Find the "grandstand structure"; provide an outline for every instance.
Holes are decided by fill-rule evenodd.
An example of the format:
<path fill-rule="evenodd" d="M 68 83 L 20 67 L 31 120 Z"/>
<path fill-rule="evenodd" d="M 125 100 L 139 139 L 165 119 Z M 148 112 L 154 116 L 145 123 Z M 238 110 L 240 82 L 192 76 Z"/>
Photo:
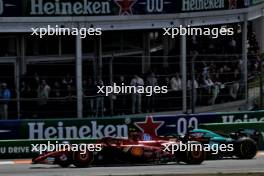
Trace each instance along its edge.
<path fill-rule="evenodd" d="M 104 80 L 104 84 L 112 85 L 116 78 L 123 75 L 130 80 L 134 74 L 145 75 L 154 70 L 165 83 L 166 78 L 177 72 L 180 74 L 182 83 L 180 93 L 171 93 L 169 97 L 162 97 L 160 101 L 166 103 L 169 98 L 177 97 L 177 107 L 186 113 L 190 104 L 190 99 L 194 99 L 188 90 L 188 80 L 193 79 L 191 75 L 199 76 L 197 72 L 199 63 L 218 63 L 217 57 L 225 65 L 241 63 L 241 88 L 241 99 L 248 99 L 248 83 L 249 73 L 248 60 L 251 55 L 248 51 L 250 43 L 249 37 L 254 34 L 258 44 L 258 53 L 264 53 L 264 0 L 149 0 L 78 0 L 74 1 L 68 0 L 24 0 L 20 1 L 12 0 L 0 0 L 0 83 L 6 82 L 12 93 L 12 98 L 9 104 L 9 118 L 13 119 L 22 118 L 32 118 L 40 111 L 48 112 L 60 116 L 56 111 L 59 105 L 64 114 L 81 118 L 89 116 L 88 107 L 93 108 L 89 103 L 89 98 L 93 98 L 94 94 L 88 92 L 84 97 L 85 87 L 89 79 L 94 80 Z M 233 27 L 236 31 L 236 47 L 235 51 L 223 53 L 223 50 L 228 51 L 229 42 L 232 37 L 221 39 L 221 45 L 211 38 L 207 44 L 199 43 L 205 39 L 201 39 L 194 45 L 199 48 L 198 56 L 192 53 L 198 49 L 193 47 L 193 36 L 184 35 L 173 38 L 163 35 L 163 28 L 176 28 L 181 26 L 200 27 Z M 45 79 L 54 90 L 56 82 L 70 81 L 73 86 L 64 88 L 68 91 L 66 96 L 69 103 L 61 104 L 65 99 L 50 96 L 48 101 L 56 103 L 42 109 L 33 106 L 38 102 L 38 97 L 23 95 L 22 88 L 31 90 L 39 85 L 34 85 L 32 81 L 34 79 Z M 102 28 L 102 36 L 88 36 L 82 40 L 80 34 L 73 36 L 45 36 L 41 38 L 37 36 L 32 36 L 32 28 L 47 28 L 47 26 L 55 28 Z M 102 111 L 108 110 L 108 114 L 113 115 L 116 108 L 120 107 L 113 94 L 108 102 L 109 97 L 105 98 L 106 104 L 102 106 Z M 213 48 L 219 51 L 217 55 L 209 52 L 211 44 L 215 42 Z M 69 97 L 69 90 L 73 92 L 72 97 Z M 232 74 L 236 71 L 230 66 Z M 51 114 L 43 114 L 41 118 Z M 167 110 L 165 105 L 161 110 Z M 225 80 L 225 82 L 232 82 L 232 80 Z M 162 106 L 157 105 L 157 109 Z M 56 88 L 62 89 L 62 86 Z M 48 109 L 53 106 L 52 110 Z"/>

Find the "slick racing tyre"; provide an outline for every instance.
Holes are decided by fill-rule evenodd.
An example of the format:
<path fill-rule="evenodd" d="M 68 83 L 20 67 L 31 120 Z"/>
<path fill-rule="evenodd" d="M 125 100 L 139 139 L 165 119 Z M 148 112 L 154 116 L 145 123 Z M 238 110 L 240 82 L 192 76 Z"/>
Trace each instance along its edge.
<path fill-rule="evenodd" d="M 205 159 L 205 153 L 202 148 L 197 148 L 197 150 L 194 150 L 186 151 L 186 154 L 185 163 L 190 164 L 201 164 Z M 197 145 L 201 144 L 197 142 L 192 142 L 190 143 L 189 141 L 189 144 L 199 144 Z"/>
<path fill-rule="evenodd" d="M 86 151 L 83 155 L 82 152 L 78 151 L 75 152 L 73 152 L 73 165 L 80 168 L 84 167 L 88 167 L 92 162 L 94 158 L 93 153 L 89 151 Z"/>
<path fill-rule="evenodd" d="M 236 148 L 235 147 L 236 155 L 237 157 L 241 159 L 251 159 L 255 157 L 257 153 L 257 145 L 255 141 L 250 138 L 242 138 L 238 139 L 238 144 Z"/>
<path fill-rule="evenodd" d="M 64 168 L 65 168 L 69 167 L 72 163 L 72 162 L 71 158 L 70 158 L 64 154 L 62 154 L 62 155 L 58 157 L 55 159 L 55 163 Z"/>

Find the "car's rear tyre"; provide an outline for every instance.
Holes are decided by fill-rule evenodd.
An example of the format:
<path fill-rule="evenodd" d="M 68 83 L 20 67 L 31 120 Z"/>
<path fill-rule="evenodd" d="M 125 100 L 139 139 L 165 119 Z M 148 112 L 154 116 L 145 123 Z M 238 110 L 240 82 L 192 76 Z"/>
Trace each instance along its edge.
<path fill-rule="evenodd" d="M 205 152 L 201 151 L 189 151 L 187 152 L 187 156 L 186 163 L 189 164 L 200 164 L 204 161 L 205 157 Z"/>
<path fill-rule="evenodd" d="M 86 151 L 83 155 L 82 152 L 78 151 L 79 152 L 73 152 L 73 165 L 77 167 L 83 168 L 84 167 L 88 167 L 92 162 L 94 158 L 93 153 L 89 151 Z"/>
<path fill-rule="evenodd" d="M 206 156 L 204 155 L 206 155 L 205 152 L 204 152 L 202 147 L 198 148 L 200 147 L 197 147 L 197 150 L 194 150 L 186 151 L 186 154 L 185 163 L 190 164 L 200 164 L 204 161 Z M 190 143 L 189 141 L 189 144 L 194 144 L 201 145 L 200 143 L 196 142 L 192 142 Z"/>
<path fill-rule="evenodd" d="M 238 140 L 238 144 L 235 150 L 236 150 L 236 156 L 241 159 L 251 159 L 255 157 L 257 153 L 257 145 L 255 141 L 250 138 L 242 138 Z"/>

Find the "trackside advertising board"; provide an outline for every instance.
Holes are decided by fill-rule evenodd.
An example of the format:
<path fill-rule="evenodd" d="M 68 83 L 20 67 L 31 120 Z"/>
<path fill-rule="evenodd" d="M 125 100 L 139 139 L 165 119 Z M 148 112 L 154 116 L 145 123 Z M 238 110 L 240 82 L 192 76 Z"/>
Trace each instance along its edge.
<path fill-rule="evenodd" d="M 9 17 L 16 17 L 25 16 L 29 17 L 40 16 L 105 16 L 128 15 L 136 15 L 159 14 L 167 14 L 200 11 L 223 10 L 236 9 L 249 7 L 251 4 L 251 0 L 73 0 L 75 1 L 69 0 L 0 0 L 0 16 Z M 261 3 L 261 0 L 253 0 L 253 3 L 256 4 Z"/>
<path fill-rule="evenodd" d="M 188 126 L 198 127 L 203 125 L 207 128 L 212 128 L 208 124 L 216 123 L 222 125 L 221 132 L 229 132 L 238 130 L 241 127 L 233 124 L 243 124 L 243 127 L 248 128 L 252 128 L 256 127 L 264 136 L 264 125 L 258 125 L 260 124 L 264 124 L 264 111 L 259 111 L 257 112 L 222 113 L 219 113 L 184 115 L 182 114 L 178 115 L 137 117 L 130 116 L 115 118 L 108 118 L 64 119 L 40 120 L 0 121 L 0 152 L 1 158 L 26 157 L 31 157 L 35 155 L 31 151 L 31 144 L 39 143 L 47 143 L 48 140 L 55 141 L 74 141 L 77 143 L 84 141 L 89 143 L 94 141 L 103 137 L 127 137 L 130 132 L 137 131 L 149 134 L 154 136 L 159 135 L 185 134 L 187 130 Z M 223 127 L 228 126 L 228 129 Z"/>
<path fill-rule="evenodd" d="M 0 159 L 10 159 L 15 158 L 13 159 L 20 158 L 32 158 L 39 155 L 39 152 L 33 151 L 33 146 L 31 145 L 48 144 L 47 140 L 3 140 L 1 141 L 0 142 Z M 50 140 L 48 141 L 52 144 L 56 144 L 56 143 L 60 144 L 66 141 L 72 144 L 78 144 L 83 143 L 87 144 L 90 143 L 94 143 L 97 141 L 93 139 L 73 140 L 71 139 L 67 140 L 63 139 L 65 140 Z"/>
<path fill-rule="evenodd" d="M 198 127 L 199 124 L 212 123 L 223 123 L 227 124 L 230 123 L 253 122 L 264 122 L 264 111 L 260 111 L 256 112 L 223 113 L 196 114 L 192 115 L 185 115 L 181 114 L 179 115 L 136 117 L 131 116 L 110 118 L 96 118 L 74 119 L 63 119 L 41 120 L 22 120 L 0 121 L 0 140 L 23 139 L 35 140 L 50 139 L 76 139 L 91 138 L 98 139 L 106 136 L 115 137 L 127 137 L 129 132 L 135 130 L 158 135 L 179 134 L 185 134 L 187 130 L 188 126 Z"/>
<path fill-rule="evenodd" d="M 261 4 L 259 3 L 264 3 L 264 0 L 252 0 L 252 5 Z"/>

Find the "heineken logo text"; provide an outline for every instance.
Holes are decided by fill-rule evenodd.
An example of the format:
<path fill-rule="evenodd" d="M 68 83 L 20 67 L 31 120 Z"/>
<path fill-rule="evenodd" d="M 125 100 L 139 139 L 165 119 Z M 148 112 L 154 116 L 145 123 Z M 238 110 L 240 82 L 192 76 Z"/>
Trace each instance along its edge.
<path fill-rule="evenodd" d="M 182 3 L 182 11 L 197 11 L 219 9 L 225 8 L 225 1 L 223 0 L 183 0 Z"/>
<path fill-rule="evenodd" d="M 28 123 L 29 133 L 29 139 L 62 139 L 66 138 L 70 139 L 72 138 L 76 139 L 81 138 L 93 138 L 114 137 L 127 137 L 128 135 L 128 129 L 127 125 L 99 125 L 98 126 L 97 121 L 91 121 L 90 124 L 81 126 L 79 127 L 73 125 L 69 126 L 64 126 L 63 122 L 58 122 L 56 127 L 54 126 L 48 126 L 43 122 L 30 122 Z"/>
<path fill-rule="evenodd" d="M 222 123 L 234 123 L 251 122 L 255 123 L 260 122 L 264 122 L 264 117 L 258 118 L 248 118 L 248 115 L 246 114 L 244 114 L 243 117 L 239 118 L 235 118 L 235 116 L 233 115 L 226 115 L 222 116 Z"/>
<path fill-rule="evenodd" d="M 78 2 L 71 2 L 73 1 L 65 2 L 60 2 L 60 0 L 54 0 L 54 2 L 47 2 L 43 0 L 31 0 L 31 10 L 30 14 L 33 15 L 89 15 L 108 14 L 111 12 L 110 9 L 110 2 L 108 1 L 91 1 L 85 0 Z"/>

